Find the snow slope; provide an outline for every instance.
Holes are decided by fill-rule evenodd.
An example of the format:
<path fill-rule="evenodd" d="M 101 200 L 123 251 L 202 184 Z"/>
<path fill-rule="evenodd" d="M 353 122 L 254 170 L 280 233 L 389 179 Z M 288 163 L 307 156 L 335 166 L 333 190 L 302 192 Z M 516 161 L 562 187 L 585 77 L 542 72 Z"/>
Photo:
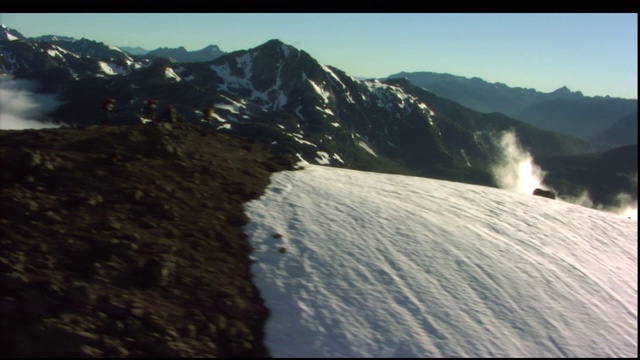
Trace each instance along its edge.
<path fill-rule="evenodd" d="M 277 357 L 637 357 L 637 220 L 554 200 L 468 184 L 306 165 L 304 170 L 276 173 L 264 196 L 244 205 L 251 220 L 244 229 L 255 249 L 252 273 L 271 314 L 266 326 L 266 344 L 272 356 Z"/>

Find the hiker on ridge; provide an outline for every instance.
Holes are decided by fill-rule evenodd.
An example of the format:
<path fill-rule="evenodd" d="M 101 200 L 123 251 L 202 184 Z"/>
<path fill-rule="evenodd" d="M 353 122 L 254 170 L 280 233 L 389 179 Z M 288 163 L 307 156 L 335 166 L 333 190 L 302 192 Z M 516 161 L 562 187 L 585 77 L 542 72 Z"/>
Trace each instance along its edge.
<path fill-rule="evenodd" d="M 149 119 L 154 120 L 156 116 L 156 111 L 158 100 L 148 100 L 145 105 L 144 109 L 146 115 Z"/>
<path fill-rule="evenodd" d="M 212 108 L 210 107 L 208 107 L 203 110 L 203 121 L 207 122 L 211 122 L 213 120 L 214 116 L 214 112 Z"/>
<path fill-rule="evenodd" d="M 110 115 L 114 108 L 115 99 L 111 98 L 107 98 L 103 101 L 102 105 L 102 109 L 105 111 L 106 117 L 103 123 L 104 125 L 109 124 L 110 119 Z"/>

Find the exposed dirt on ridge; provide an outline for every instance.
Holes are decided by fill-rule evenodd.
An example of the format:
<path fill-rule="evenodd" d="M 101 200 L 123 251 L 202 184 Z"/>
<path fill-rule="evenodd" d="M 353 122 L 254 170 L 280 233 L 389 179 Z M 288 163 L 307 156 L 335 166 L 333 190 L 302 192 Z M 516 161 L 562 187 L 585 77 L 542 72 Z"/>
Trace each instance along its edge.
<path fill-rule="evenodd" d="M 264 324 L 269 314 L 251 278 L 249 257 L 252 249 L 241 227 L 248 221 L 241 204 L 261 195 L 268 184 L 271 172 L 294 169 L 292 157 L 272 154 L 262 143 L 212 132 L 191 124 L 159 124 L 10 131 L 0 131 L 0 357 L 268 357 L 263 341 Z"/>

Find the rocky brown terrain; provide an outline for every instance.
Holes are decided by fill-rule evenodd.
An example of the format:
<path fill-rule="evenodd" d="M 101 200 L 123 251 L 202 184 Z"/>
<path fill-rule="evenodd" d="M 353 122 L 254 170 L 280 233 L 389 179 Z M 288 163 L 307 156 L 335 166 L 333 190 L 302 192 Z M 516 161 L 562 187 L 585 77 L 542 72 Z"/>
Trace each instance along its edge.
<path fill-rule="evenodd" d="M 241 204 L 261 195 L 268 184 L 271 172 L 294 169 L 293 157 L 274 153 L 265 145 L 254 140 L 225 135 L 187 123 L 153 123 L 139 125 L 0 131 L 0 357 L 269 357 L 263 342 L 264 323 L 270 314 L 252 281 L 250 256 L 252 249 L 241 227 L 248 221 Z"/>

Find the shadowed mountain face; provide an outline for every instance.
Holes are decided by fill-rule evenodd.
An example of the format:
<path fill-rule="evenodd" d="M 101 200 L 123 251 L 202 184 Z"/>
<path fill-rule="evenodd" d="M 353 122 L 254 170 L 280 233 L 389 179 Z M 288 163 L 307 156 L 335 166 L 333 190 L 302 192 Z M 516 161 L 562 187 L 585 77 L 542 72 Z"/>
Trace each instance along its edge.
<path fill-rule="evenodd" d="M 510 115 L 515 118 L 525 121 L 539 128 L 547 129 L 574 136 L 578 138 L 587 140 L 608 129 L 621 117 L 637 110 L 637 100 L 606 98 L 600 97 L 596 98 L 570 99 L 557 99 L 544 101 L 530 105 Z"/>
<path fill-rule="evenodd" d="M 620 118 L 610 127 L 592 138 L 592 141 L 598 143 L 603 143 L 615 146 L 620 146 L 638 143 L 638 114 L 637 110 L 632 113 Z"/>
<path fill-rule="evenodd" d="M 407 78 L 410 82 L 442 97 L 452 100 L 477 111 L 487 113 L 500 112 L 515 119 L 524 121 L 538 128 L 557 132 L 585 140 L 589 140 L 613 126 L 619 118 L 627 115 L 637 110 L 637 99 L 625 99 L 605 97 L 586 97 L 580 91 L 572 92 L 566 86 L 549 93 L 542 93 L 533 89 L 513 88 L 501 83 L 490 83 L 478 78 L 467 78 L 455 75 L 426 72 L 401 73 L 391 75 L 387 78 Z M 605 143 L 620 145 L 624 144 L 609 140 Z M 634 129 L 626 128 L 630 132 Z"/>
<path fill-rule="evenodd" d="M 249 256 L 252 250 L 241 228 L 247 221 L 242 204 L 261 195 L 273 171 L 292 169 L 294 160 L 290 157 L 274 155 L 263 145 L 253 140 L 227 136 L 195 125 L 162 123 L 130 126 L 97 126 L 40 130 L 0 131 L 0 343 L 0 355 L 4 357 L 265 357 L 267 353 L 262 341 L 264 324 L 269 313 L 251 280 Z"/>

